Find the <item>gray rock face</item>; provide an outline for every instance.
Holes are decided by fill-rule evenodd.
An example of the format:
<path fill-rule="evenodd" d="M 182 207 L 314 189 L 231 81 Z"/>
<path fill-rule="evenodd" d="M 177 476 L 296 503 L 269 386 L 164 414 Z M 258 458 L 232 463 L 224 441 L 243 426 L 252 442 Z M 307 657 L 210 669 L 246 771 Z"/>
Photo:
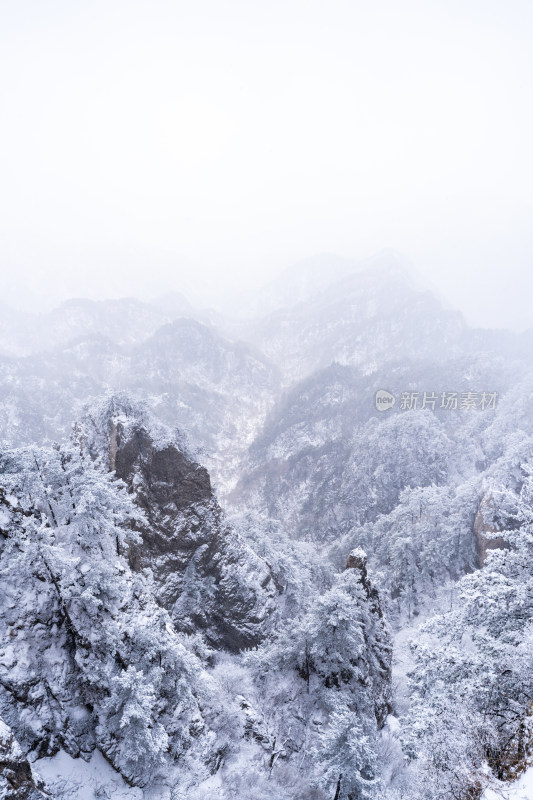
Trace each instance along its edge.
<path fill-rule="evenodd" d="M 512 520 L 507 519 L 502 527 L 501 521 L 497 519 L 496 508 L 493 496 L 488 492 L 482 499 L 476 514 L 474 522 L 474 531 L 480 566 L 483 566 L 486 560 L 488 551 L 496 549 L 510 549 L 510 545 L 503 536 L 495 535 L 503 529 L 508 529 L 514 527 Z"/>
<path fill-rule="evenodd" d="M 365 552 L 360 548 L 356 548 L 349 555 L 346 562 L 346 569 L 355 569 L 361 572 L 363 582 L 366 584 L 367 578 L 367 557 Z"/>
<path fill-rule="evenodd" d="M 0 796 L 5 800 L 44 800 L 51 797 L 50 793 L 44 791 L 44 787 L 35 781 L 30 764 L 24 756 L 10 728 L 0 719 Z"/>
<path fill-rule="evenodd" d="M 93 405 L 77 429 L 77 434 L 88 447 L 93 457 L 103 459 L 106 466 L 125 482 L 147 521 L 139 526 L 143 543 L 130 548 L 129 561 L 134 570 L 150 569 L 153 575 L 157 600 L 170 611 L 177 628 L 189 634 L 202 629 L 211 644 L 234 651 L 257 645 L 263 636 L 269 615 L 273 609 L 275 589 L 268 565 L 251 550 L 227 523 L 213 493 L 208 471 L 193 460 L 177 434 L 173 434 L 154 420 L 143 405 L 132 403 L 125 397 L 115 397 Z"/>
<path fill-rule="evenodd" d="M 368 678 L 372 687 L 371 693 L 374 703 L 374 712 L 378 726 L 382 727 L 388 714 L 391 713 L 393 696 L 392 689 L 392 663 L 393 645 L 389 630 L 383 614 L 379 593 L 368 577 L 366 552 L 358 547 L 349 554 L 346 564 L 346 570 L 353 570 L 361 584 L 364 590 L 368 604 L 370 625 L 366 633 L 367 641 L 367 657 L 372 667 L 368 672 Z"/>

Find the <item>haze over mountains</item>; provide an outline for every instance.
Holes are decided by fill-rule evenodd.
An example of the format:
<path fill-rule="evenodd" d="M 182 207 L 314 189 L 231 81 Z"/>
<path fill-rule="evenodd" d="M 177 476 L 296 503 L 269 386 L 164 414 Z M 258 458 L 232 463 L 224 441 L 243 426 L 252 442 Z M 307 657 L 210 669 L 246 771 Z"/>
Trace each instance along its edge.
<path fill-rule="evenodd" d="M 145 301 L 132 298 L 106 301 L 70 300 L 49 313 L 30 315 L 4 308 L 0 333 L 0 382 L 3 408 L 0 435 L 16 443 L 51 439 L 67 434 L 74 414 L 88 399 L 108 390 L 127 390 L 148 401 L 160 418 L 189 432 L 193 444 L 205 452 L 217 477 L 220 469 L 231 484 L 236 478 L 235 465 L 261 429 L 267 414 L 287 389 L 332 364 L 353 367 L 363 375 L 381 374 L 384 385 L 392 384 L 386 370 L 407 360 L 456 359 L 481 351 L 503 357 L 527 357 L 531 335 L 470 330 L 459 312 L 448 308 L 411 276 L 401 255 L 387 251 L 361 264 L 327 255 L 309 259 L 282 276 L 246 306 L 240 319 L 193 307 L 180 293 Z M 370 393 L 365 401 L 370 412 L 372 402 Z M 217 466 L 223 452 L 225 465 Z"/>
<path fill-rule="evenodd" d="M 33 315 L 4 310 L 0 335 L 0 796 L 15 800 L 51 795 L 59 800 L 86 800 L 74 769 L 97 796 L 175 800 L 309 800 L 426 800 L 479 797 L 489 784 L 499 786 L 525 769 L 533 740 L 529 710 L 532 698 L 530 557 L 533 532 L 533 334 L 475 329 L 412 276 L 399 255 L 386 251 L 362 264 L 324 255 L 298 265 L 231 316 L 193 306 L 179 293 L 148 300 L 68 301 L 49 313 Z M 389 392 L 395 403 L 383 412 L 375 403 L 378 390 Z M 103 754 L 110 771 L 97 767 Z"/>

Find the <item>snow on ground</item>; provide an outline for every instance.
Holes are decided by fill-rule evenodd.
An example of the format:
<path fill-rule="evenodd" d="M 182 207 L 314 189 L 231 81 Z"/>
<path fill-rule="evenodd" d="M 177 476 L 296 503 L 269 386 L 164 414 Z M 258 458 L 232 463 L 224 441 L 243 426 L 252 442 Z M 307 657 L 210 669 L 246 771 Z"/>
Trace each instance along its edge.
<path fill-rule="evenodd" d="M 55 757 L 39 759 L 32 765 L 35 773 L 42 777 L 53 796 L 59 800 L 142 800 L 143 794 L 141 789 L 129 787 L 122 778 L 103 757 L 98 750 L 93 753 L 89 762 L 85 762 L 82 758 L 74 759 L 65 752 L 61 750 Z"/>
<path fill-rule="evenodd" d="M 487 789 L 483 795 L 482 800 L 533 800 L 533 766 L 530 766 L 517 782 L 499 784 L 497 788 Z"/>
<path fill-rule="evenodd" d="M 419 643 L 428 639 L 428 634 L 422 632 L 420 628 L 435 615 L 444 613 L 450 609 L 450 588 L 446 587 L 440 590 L 435 598 L 429 599 L 419 610 L 417 615 L 408 620 L 405 615 L 395 623 L 392 673 L 395 701 L 395 712 L 402 716 L 407 712 L 409 705 L 409 690 L 407 674 L 415 667 L 415 660 L 410 648 L 410 641 L 413 640 Z"/>

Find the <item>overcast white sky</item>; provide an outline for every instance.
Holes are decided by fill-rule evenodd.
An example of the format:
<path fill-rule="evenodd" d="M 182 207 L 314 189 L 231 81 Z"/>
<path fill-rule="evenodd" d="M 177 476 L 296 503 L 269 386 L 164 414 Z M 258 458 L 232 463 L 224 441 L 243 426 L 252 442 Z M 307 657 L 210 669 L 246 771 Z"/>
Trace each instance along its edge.
<path fill-rule="evenodd" d="M 238 284 L 258 285 L 293 261 L 324 250 L 359 259 L 387 246 L 401 251 L 478 325 L 533 325 L 533 3 L 529 0 L 357 0 L 240 2 L 137 0 L 0 0 L 0 264 L 4 300 L 48 303 L 72 295 L 154 294 L 195 281 L 210 294 Z"/>

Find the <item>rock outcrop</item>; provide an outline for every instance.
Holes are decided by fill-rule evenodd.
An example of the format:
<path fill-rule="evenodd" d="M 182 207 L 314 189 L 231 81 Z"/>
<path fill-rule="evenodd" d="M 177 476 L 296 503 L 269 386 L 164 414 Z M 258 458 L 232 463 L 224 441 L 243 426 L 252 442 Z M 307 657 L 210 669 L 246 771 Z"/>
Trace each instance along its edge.
<path fill-rule="evenodd" d="M 357 575 L 365 593 L 368 606 L 368 628 L 365 632 L 365 638 L 367 649 L 365 657 L 371 667 L 366 670 L 368 680 L 372 687 L 372 695 L 374 707 L 374 712 L 378 726 L 382 727 L 386 718 L 392 709 L 392 660 L 393 648 L 391 635 L 383 614 L 378 590 L 369 579 L 367 571 L 367 556 L 363 548 L 356 548 L 349 554 L 346 565 L 346 571 L 352 571 Z"/>
<path fill-rule="evenodd" d="M 133 403 L 125 396 L 113 396 L 91 406 L 74 434 L 88 447 L 92 457 L 102 459 L 105 466 L 125 482 L 147 521 L 139 526 L 142 544 L 130 547 L 129 557 L 132 568 L 137 571 L 148 569 L 153 573 L 156 599 L 170 612 L 177 628 L 190 634 L 202 629 L 211 644 L 234 651 L 255 645 L 262 639 L 269 614 L 273 610 L 275 589 L 268 565 L 252 551 L 226 522 L 212 490 L 208 471 L 194 460 L 179 433 L 171 431 L 157 422 L 143 404 Z"/>
<path fill-rule="evenodd" d="M 503 536 L 496 535 L 502 531 L 502 526 L 497 518 L 496 509 L 491 492 L 485 494 L 480 503 L 474 521 L 474 531 L 479 561 L 479 565 L 482 567 L 486 560 L 488 551 L 496 549 L 509 549 L 509 545 Z"/>
<path fill-rule="evenodd" d="M 11 729 L 0 719 L 0 797 L 6 800 L 44 800 L 52 796 L 45 790 L 43 784 L 35 779 L 30 763 L 24 756 L 20 747 Z"/>

